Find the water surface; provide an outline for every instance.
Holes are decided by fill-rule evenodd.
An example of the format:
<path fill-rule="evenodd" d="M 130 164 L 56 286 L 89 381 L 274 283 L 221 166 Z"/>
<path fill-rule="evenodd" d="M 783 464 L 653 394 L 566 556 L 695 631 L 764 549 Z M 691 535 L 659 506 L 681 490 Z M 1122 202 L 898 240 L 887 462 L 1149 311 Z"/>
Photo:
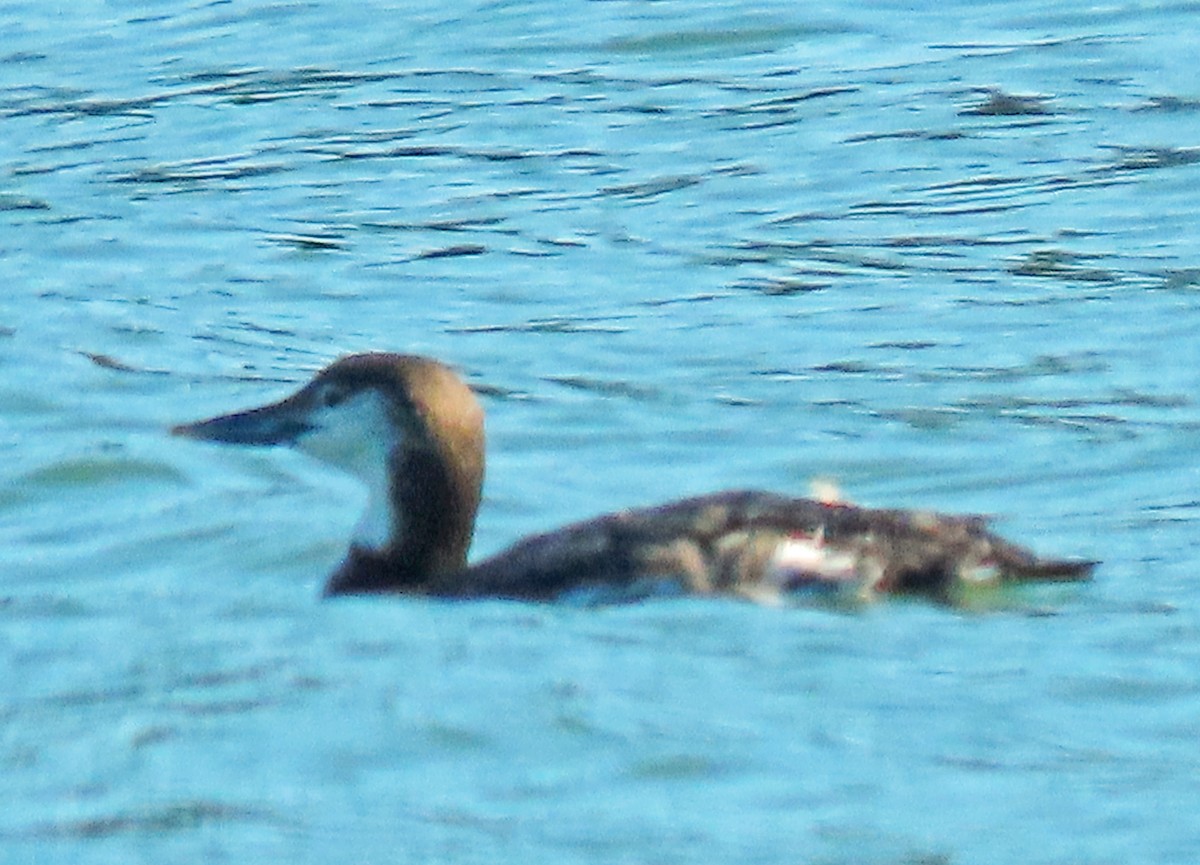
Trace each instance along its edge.
<path fill-rule="evenodd" d="M 682 3 L 84 3 L 68 15 L 34 2 L 0 5 L 0 449 L 0 676 L 0 858 L 14 861 L 577 862 L 1184 862 L 1199 849 L 1200 592 L 1196 586 L 1198 242 L 1200 107 L 1192 54 L 1200 30 L 1190 4 L 1075 6 L 954 2 L 916 13 L 902 4 Z M 593 610 L 500 603 L 317 601 L 364 498 L 354 483 L 293 453 L 246 452 L 169 439 L 167 425 L 276 398 L 340 353 L 373 349 L 425 352 L 455 363 L 486 396 L 491 454 L 476 555 L 572 518 L 717 488 L 755 486 L 802 494 L 814 476 L 835 479 L 856 501 L 997 514 L 1002 529 L 1045 552 L 1104 559 L 1094 585 L 996 599 L 974 611 L 898 602 L 853 612 L 692 601 Z"/>

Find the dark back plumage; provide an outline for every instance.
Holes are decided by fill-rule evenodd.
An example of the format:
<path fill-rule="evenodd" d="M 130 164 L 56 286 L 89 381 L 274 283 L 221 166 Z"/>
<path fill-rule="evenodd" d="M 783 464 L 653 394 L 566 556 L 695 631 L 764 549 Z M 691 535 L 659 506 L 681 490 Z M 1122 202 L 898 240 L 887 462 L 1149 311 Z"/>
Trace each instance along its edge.
<path fill-rule="evenodd" d="M 960 581 L 1086 580 L 1094 562 L 1043 559 L 989 531 L 984 518 L 919 511 L 876 509 L 756 491 L 730 491 L 695 497 L 660 506 L 616 512 L 528 538 L 470 568 L 430 581 L 429 593 L 453 596 L 491 596 L 546 600 L 587 588 L 654 591 L 647 581 L 674 580 L 689 594 L 732 594 L 763 601 L 805 586 L 832 585 L 866 594 L 921 594 L 947 601 Z M 788 556 L 789 545 L 795 545 L 799 555 Z"/>

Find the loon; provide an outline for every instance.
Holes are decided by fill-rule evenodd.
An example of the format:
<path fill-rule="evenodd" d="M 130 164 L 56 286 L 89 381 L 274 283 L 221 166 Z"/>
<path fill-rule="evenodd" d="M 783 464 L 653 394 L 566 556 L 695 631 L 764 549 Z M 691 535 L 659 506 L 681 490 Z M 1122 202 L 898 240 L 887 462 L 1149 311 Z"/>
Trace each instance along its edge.
<path fill-rule="evenodd" d="M 288 445 L 357 476 L 366 484 L 369 502 L 342 563 L 327 581 L 324 595 L 406 593 L 452 598 L 501 598 L 536 601 L 588 596 L 589 591 L 629 600 L 660 592 L 665 585 L 681 594 L 726 594 L 771 604 L 802 588 L 831 588 L 864 598 L 887 594 L 922 595 L 950 604 L 957 588 L 973 583 L 1087 580 L 1096 562 L 1043 558 L 988 531 L 985 518 L 912 510 L 866 508 L 826 498 L 795 498 L 762 491 L 723 491 L 657 506 L 615 512 L 527 538 L 473 566 L 467 563 L 484 476 L 484 411 L 469 386 L 446 364 L 416 355 L 369 353 L 346 356 L 326 367 L 297 392 L 273 404 L 173 427 L 173 434 L 202 440 L 249 445 Z"/>

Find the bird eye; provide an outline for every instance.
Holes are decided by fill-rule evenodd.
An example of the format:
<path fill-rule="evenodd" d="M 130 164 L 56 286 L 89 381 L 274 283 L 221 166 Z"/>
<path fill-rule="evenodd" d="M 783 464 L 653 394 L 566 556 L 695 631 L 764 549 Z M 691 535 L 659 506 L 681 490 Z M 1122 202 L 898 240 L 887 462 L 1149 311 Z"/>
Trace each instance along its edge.
<path fill-rule="evenodd" d="M 329 408 L 335 407 L 344 401 L 348 395 L 347 391 L 343 388 L 335 385 L 330 385 L 323 389 L 320 398 L 322 405 Z"/>

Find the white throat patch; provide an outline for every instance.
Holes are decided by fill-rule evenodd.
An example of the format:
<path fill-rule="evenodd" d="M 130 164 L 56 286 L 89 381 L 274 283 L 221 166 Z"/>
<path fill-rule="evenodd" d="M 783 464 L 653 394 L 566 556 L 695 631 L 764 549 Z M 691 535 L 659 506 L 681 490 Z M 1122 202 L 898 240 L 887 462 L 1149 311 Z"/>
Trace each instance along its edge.
<path fill-rule="evenodd" d="M 366 509 L 354 531 L 353 540 L 356 545 L 371 549 L 382 549 L 400 529 L 398 515 L 394 515 L 391 497 L 389 464 L 391 452 L 403 442 L 400 431 L 395 427 L 382 394 L 373 388 L 359 392 L 335 406 L 315 410 L 308 420 L 314 428 L 299 439 L 297 449 L 327 464 L 340 468 L 362 480 L 367 485 L 368 497 Z"/>

